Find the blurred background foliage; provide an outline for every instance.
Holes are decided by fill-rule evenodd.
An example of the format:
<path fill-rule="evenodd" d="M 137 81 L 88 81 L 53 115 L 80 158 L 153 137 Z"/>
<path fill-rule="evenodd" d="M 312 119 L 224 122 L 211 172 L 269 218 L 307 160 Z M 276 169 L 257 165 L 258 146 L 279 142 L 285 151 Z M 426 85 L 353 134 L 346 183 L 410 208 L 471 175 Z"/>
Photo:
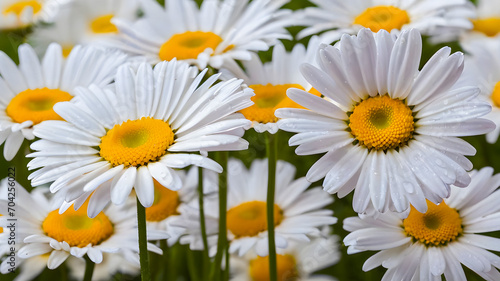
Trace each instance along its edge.
<path fill-rule="evenodd" d="M 362 264 L 376 252 L 365 252 L 347 256 L 347 247 L 340 243 L 341 258 L 340 262 L 330 268 L 324 269 L 320 273 L 333 276 L 342 281 L 355 281 L 359 280 L 368 281 L 380 280 L 385 272 L 385 268 L 379 267 L 368 272 L 362 272 Z M 175 244 L 163 257 L 155 254 L 151 254 L 153 275 L 154 280 L 169 280 L 174 281 L 189 280 L 186 258 L 187 246 Z M 278 159 L 293 163 L 297 168 L 296 177 L 304 177 L 309 169 L 322 155 L 298 156 L 294 153 L 295 147 L 288 146 L 288 140 L 293 134 L 280 131 L 278 135 Z M 496 160 L 500 152 L 500 146 L 496 144 L 488 144 L 484 136 L 477 136 L 464 138 L 477 149 L 477 154 L 469 158 L 473 163 L 476 170 L 486 166 L 494 167 L 495 173 L 500 172 L 500 161 Z M 237 152 L 231 152 L 230 156 L 242 159 L 248 167 L 255 158 L 264 158 L 266 154 L 264 134 L 259 134 L 252 130 L 248 130 L 244 137 L 251 144 L 248 150 Z M 349 233 L 342 229 L 342 219 L 357 215 L 352 209 L 352 193 L 344 198 L 338 199 L 335 195 L 335 202 L 330 207 L 339 221 L 333 228 L 333 233 L 339 235 L 340 241 Z M 0 50 L 6 53 L 18 63 L 17 47 L 24 42 L 24 38 L 31 32 L 30 28 L 26 29 L 8 32 L 0 32 Z M 29 173 L 25 167 L 30 159 L 23 157 L 17 157 L 8 163 L 4 158 L 0 156 L 0 178 L 6 178 L 8 167 L 16 167 L 16 178 L 20 184 L 29 189 L 30 185 L 27 177 Z M 430 43 L 427 38 L 423 38 L 423 50 L 421 66 L 438 50 L 445 46 L 451 47 L 453 52 L 462 51 L 458 43 L 452 42 L 435 45 Z M 68 269 L 62 266 L 55 270 L 45 270 L 36 280 L 71 280 L 68 275 Z M 306 0 L 291 0 L 284 8 L 296 10 L 314 5 Z M 299 40 L 283 40 L 285 47 L 290 50 L 298 43 L 306 45 L 310 37 Z M 258 54 L 264 62 L 271 60 L 272 49 Z M 112 280 L 140 280 L 140 277 L 133 277 L 118 274 Z M 468 269 L 465 268 L 468 280 L 484 280 Z M 26 141 L 17 155 L 25 155 L 31 152 Z M 0 281 L 11 281 L 16 274 L 0 275 Z M 293 35 L 297 34 L 303 27 L 289 27 L 289 31 Z M 321 186 L 321 180 L 312 184 L 311 186 Z M 492 233 L 493 236 L 500 237 L 499 233 Z M 164 4 L 164 0 L 158 0 L 159 4 Z M 194 0 L 199 4 L 204 0 Z M 164 269 L 155 273 L 155 269 Z M 0 148 L 3 151 L 3 144 Z"/>

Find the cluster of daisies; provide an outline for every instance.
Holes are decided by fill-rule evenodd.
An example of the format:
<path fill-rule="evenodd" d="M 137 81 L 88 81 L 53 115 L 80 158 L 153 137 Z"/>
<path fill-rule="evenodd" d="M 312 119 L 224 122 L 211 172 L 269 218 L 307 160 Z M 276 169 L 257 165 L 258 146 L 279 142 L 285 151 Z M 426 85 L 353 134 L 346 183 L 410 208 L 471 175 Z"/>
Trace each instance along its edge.
<path fill-rule="evenodd" d="M 0 51 L 0 142 L 10 174 L 0 182 L 0 271 L 7 280 L 39 280 L 44 268 L 61 269 L 75 280 L 109 280 L 118 276 L 142 276 L 142 280 L 179 277 L 178 267 L 188 268 L 183 280 L 314 281 L 337 280 L 331 267 L 341 260 L 340 244 L 347 246 L 347 254 L 376 251 L 359 269 L 345 263 L 353 272 L 383 267 L 382 280 L 464 280 L 481 277 L 486 280 L 500 280 L 500 223 L 500 176 L 489 166 L 474 167 L 468 157 L 476 155 L 476 148 L 460 137 L 474 136 L 486 148 L 494 147 L 500 133 L 500 2 L 496 0 L 420 0 L 404 1 L 380 0 L 253 0 L 1 0 L 0 5 L 0 34 L 24 38 L 15 55 Z M 338 220 L 331 210 L 344 201 L 358 216 L 341 218 L 346 235 L 332 229 Z M 429 54 L 432 45 L 450 43 L 467 53 L 455 52 L 448 46 Z M 284 137 L 299 157 L 288 157 L 288 148 L 277 145 Z"/>

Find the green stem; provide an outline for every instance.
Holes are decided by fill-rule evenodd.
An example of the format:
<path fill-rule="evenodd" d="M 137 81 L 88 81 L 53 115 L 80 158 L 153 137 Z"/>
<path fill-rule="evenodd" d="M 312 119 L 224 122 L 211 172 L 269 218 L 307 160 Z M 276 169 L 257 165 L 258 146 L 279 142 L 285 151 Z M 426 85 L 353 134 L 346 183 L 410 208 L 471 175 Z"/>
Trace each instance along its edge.
<path fill-rule="evenodd" d="M 203 175 L 203 168 L 199 167 L 198 170 L 198 196 L 199 208 L 200 224 L 203 243 L 204 248 L 203 251 L 203 259 L 202 272 L 203 276 L 207 272 L 209 257 L 208 245 L 208 241 L 206 229 L 206 225 L 204 208 Z"/>
<path fill-rule="evenodd" d="M 83 281 L 91 281 L 92 279 L 93 274 L 95 265 L 94 262 L 93 263 L 87 255 L 85 257 L 86 264 L 84 276 Z"/>
<path fill-rule="evenodd" d="M 268 159 L 268 179 L 267 202 L 267 222 L 268 236 L 269 258 L 269 272 L 271 281 L 277 281 L 277 272 L 276 249 L 275 242 L 274 219 L 274 202 L 275 192 L 276 174 L 277 152 L 277 136 L 270 133 L 266 132 L 266 151 Z"/>
<path fill-rule="evenodd" d="M 169 253 L 169 249 L 166 240 L 160 240 L 160 247 L 163 251 L 163 255 L 159 258 L 157 270 L 156 276 L 155 280 L 158 281 L 169 280 L 165 277 L 166 265 L 167 265 L 169 261 L 168 257 Z"/>
<path fill-rule="evenodd" d="M 219 174 L 219 229 L 218 238 L 217 253 L 215 259 L 214 265 L 211 276 L 214 277 L 210 280 L 217 281 L 221 281 L 221 265 L 223 256 L 225 252 L 225 248 L 227 247 L 227 229 L 226 225 L 227 203 L 227 173 L 228 151 L 217 152 L 217 156 L 218 163 L 223 167 L 223 172 Z"/>
<path fill-rule="evenodd" d="M 141 273 L 141 281 L 150 281 L 151 279 L 150 273 L 149 258 L 147 247 L 147 240 L 146 217 L 146 212 L 144 207 L 140 202 L 137 197 L 137 212 L 138 226 L 139 248 L 140 259 Z"/>
<path fill-rule="evenodd" d="M 200 279 L 199 273 L 196 265 L 196 261 L 194 256 L 194 252 L 188 248 L 186 246 L 188 263 L 189 274 L 192 281 L 199 281 Z"/>

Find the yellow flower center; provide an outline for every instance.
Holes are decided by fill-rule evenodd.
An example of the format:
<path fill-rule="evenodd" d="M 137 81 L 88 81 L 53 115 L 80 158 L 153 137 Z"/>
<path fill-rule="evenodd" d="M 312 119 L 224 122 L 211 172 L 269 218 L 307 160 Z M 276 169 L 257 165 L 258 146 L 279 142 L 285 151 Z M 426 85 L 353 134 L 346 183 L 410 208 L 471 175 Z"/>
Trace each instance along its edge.
<path fill-rule="evenodd" d="M 71 52 L 74 46 L 72 45 L 64 45 L 66 46 L 62 46 L 62 54 L 64 58 L 67 58 Z"/>
<path fill-rule="evenodd" d="M 276 255 L 277 261 L 277 280 L 284 281 L 292 281 L 299 280 L 299 273 L 296 267 L 296 262 L 294 257 L 290 255 L 280 255 Z M 270 281 L 269 266 L 269 257 L 267 256 L 265 257 L 258 257 L 250 261 L 250 267 L 249 269 L 250 275 L 253 281 Z"/>
<path fill-rule="evenodd" d="M 414 130 L 414 121 L 411 109 L 400 100 L 396 99 L 391 99 L 388 95 L 378 96 L 368 98 L 355 106 L 353 111 L 349 118 L 349 125 L 352 134 L 360 144 L 365 146 L 370 149 L 385 150 L 399 147 L 406 144 L 412 138 Z"/>
<path fill-rule="evenodd" d="M 3 229 L 4 228 L 0 227 L 0 234 L 3 233 Z M 0 214 L 0 218 L 2 215 L 3 214 Z"/>
<path fill-rule="evenodd" d="M 163 186 L 154 179 L 154 186 L 155 190 L 154 195 L 154 204 L 150 207 L 146 208 L 146 217 L 147 221 L 156 222 L 161 221 L 172 215 L 178 214 L 177 212 L 177 208 L 180 202 L 178 193 L 167 188 Z"/>
<path fill-rule="evenodd" d="M 261 123 L 274 123 L 278 121 L 278 118 L 274 114 L 277 108 L 303 108 L 286 96 L 287 89 L 292 88 L 304 89 L 300 84 L 289 84 L 273 85 L 269 83 L 266 85 L 256 84 L 248 86 L 254 90 L 255 95 L 251 99 L 255 104 L 240 111 L 248 120 L 255 121 Z M 312 92 L 314 94 L 318 96 L 319 92 Z"/>
<path fill-rule="evenodd" d="M 64 214 L 59 214 L 57 210 L 50 212 L 42 223 L 42 229 L 48 236 L 60 242 L 66 241 L 71 247 L 84 247 L 89 244 L 93 245 L 97 245 L 106 240 L 114 233 L 114 226 L 105 214 L 101 212 L 99 215 L 92 219 L 87 216 L 88 201 L 77 212 L 71 207 Z"/>
<path fill-rule="evenodd" d="M 215 50 L 218 45 L 224 40 L 216 34 L 211 32 L 193 31 L 186 31 L 188 32 L 173 35 L 170 39 L 161 46 L 159 54 L 160 59 L 169 61 L 176 57 L 178 60 L 195 59 L 199 56 L 198 55 L 208 48 Z"/>
<path fill-rule="evenodd" d="M 236 237 L 249 236 L 254 236 L 261 232 L 267 230 L 267 225 L 266 202 L 260 201 L 249 201 L 251 202 L 246 202 L 232 208 L 227 213 L 227 227 Z M 276 226 L 280 224 L 283 219 L 283 213 L 279 206 L 275 204 L 274 207 L 274 225 Z"/>
<path fill-rule="evenodd" d="M 410 23 L 410 19 L 406 11 L 405 11 L 393 6 L 380 5 L 380 6 L 371 7 L 367 9 L 362 13 L 355 18 L 354 23 L 363 26 L 363 27 L 370 28 L 372 32 L 377 32 L 382 29 L 390 32 L 391 30 L 396 29 L 401 29 L 403 25 Z"/>
<path fill-rule="evenodd" d="M 165 155 L 168 148 L 174 141 L 174 134 L 169 126 L 166 122 L 148 117 L 144 117 L 139 120 L 129 120 L 120 124 L 115 125 L 112 129 L 108 131 L 106 135 L 101 138 L 100 151 L 100 155 L 114 166 L 123 164 L 126 166 L 139 166 L 159 160 L 161 156 Z"/>
<path fill-rule="evenodd" d="M 3 12 L 4 16 L 10 13 L 14 13 L 18 16 L 20 16 L 24 10 L 28 7 L 32 7 L 33 9 L 33 13 L 35 14 L 39 12 L 42 8 L 42 6 L 38 1 L 33 0 L 29 1 L 19 1 L 11 5 L 6 7 Z"/>
<path fill-rule="evenodd" d="M 91 22 L 90 26 L 91 30 L 95 33 L 117 33 L 118 31 L 117 27 L 112 23 L 111 24 L 111 19 L 115 16 L 112 14 L 108 14 L 96 18 Z"/>
<path fill-rule="evenodd" d="M 37 89 L 28 89 L 18 94 L 11 100 L 6 109 L 6 114 L 16 122 L 19 123 L 30 120 L 35 124 L 39 123 L 46 120 L 63 120 L 60 116 L 56 114 L 53 108 L 54 104 L 64 101 L 70 101 L 73 97 L 68 93 L 57 89 L 39 88 Z"/>
<path fill-rule="evenodd" d="M 403 224 L 404 230 L 408 236 L 412 237 L 416 241 L 423 243 L 427 246 L 436 246 L 445 245 L 449 242 L 455 241 L 457 238 L 463 231 L 461 223 L 462 223 L 459 213 L 455 209 L 448 207 L 444 201 L 441 204 L 437 205 L 427 200 L 428 209 L 426 213 L 421 213 L 412 206 L 408 217 L 403 220 Z"/>
<path fill-rule="evenodd" d="M 500 32 L 500 18 L 496 17 L 491 17 L 493 18 L 475 19 L 471 20 L 473 24 L 473 30 L 480 32 L 490 37 L 495 36 Z"/>
<path fill-rule="evenodd" d="M 491 99 L 493 103 L 496 107 L 500 107 L 500 81 L 498 82 L 497 82 L 495 86 L 492 94 L 491 95 Z"/>

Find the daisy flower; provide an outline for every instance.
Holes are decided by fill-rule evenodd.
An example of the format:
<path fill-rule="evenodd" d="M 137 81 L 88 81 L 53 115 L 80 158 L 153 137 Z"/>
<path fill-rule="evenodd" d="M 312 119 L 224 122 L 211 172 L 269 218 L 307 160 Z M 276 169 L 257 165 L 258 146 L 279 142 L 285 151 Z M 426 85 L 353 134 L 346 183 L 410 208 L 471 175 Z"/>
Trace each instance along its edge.
<path fill-rule="evenodd" d="M 476 0 L 475 16 L 470 19 L 473 25 L 473 29 L 470 31 L 463 34 L 460 39 L 461 46 L 467 47 L 471 43 L 475 41 L 498 37 L 500 33 L 500 2 L 493 0 Z"/>
<path fill-rule="evenodd" d="M 487 167 L 480 170 L 471 172 L 472 180 L 468 188 L 463 189 L 455 186 L 451 187 L 451 195 L 438 205 L 427 200 L 428 208 L 427 212 L 422 213 L 412 207 L 407 218 L 403 219 L 395 213 L 380 214 L 376 217 L 361 214 L 357 217 L 348 218 L 344 220 L 344 228 L 351 233 L 345 237 L 344 242 L 348 247 L 348 253 L 355 253 L 363 251 L 380 251 L 368 259 L 363 266 L 363 270 L 367 271 L 381 265 L 388 269 L 384 276 L 383 280 L 441 280 L 443 273 L 446 280 L 467 280 L 461 264 L 466 266 L 486 280 L 500 280 L 500 273 L 497 269 L 500 265 L 500 257 L 488 251 L 500 251 L 500 239 L 479 234 L 500 230 L 498 221 L 500 216 L 500 191 L 496 190 L 500 184 L 500 174 L 493 175 L 493 168 Z"/>
<path fill-rule="evenodd" d="M 368 28 L 375 32 L 382 30 L 390 32 L 415 28 L 425 35 L 433 35 L 443 33 L 447 33 L 470 29 L 472 25 L 468 18 L 472 13 L 467 5 L 468 1 L 464 0 L 437 1 L 433 0 L 409 1 L 379 0 L 355 0 L 351 1 L 335 0 L 310 0 L 318 7 L 309 7 L 304 10 L 301 24 L 308 27 L 297 34 L 299 38 L 325 31 L 321 36 L 323 42 L 331 43 L 339 39 L 344 33 L 355 34 L 361 29 Z"/>
<path fill-rule="evenodd" d="M 315 64 L 317 52 L 319 47 L 319 41 L 317 37 L 313 37 L 309 42 L 307 49 L 301 44 L 296 44 L 291 52 L 287 53 L 282 43 L 275 44 L 272 55 L 273 61 L 263 64 L 257 54 L 252 54 L 252 60 L 242 62 L 246 72 L 234 61 L 228 61 L 221 70 L 223 74 L 223 78 L 234 77 L 242 78 L 248 86 L 254 90 L 255 95 L 252 99 L 254 105 L 243 110 L 241 112 L 246 118 L 252 121 L 253 128 L 260 133 L 267 131 L 273 134 L 278 132 L 277 119 L 274 114 L 275 109 L 286 107 L 301 107 L 286 96 L 286 90 L 291 87 L 298 88 L 308 91 L 312 91 L 320 96 L 300 73 L 299 68 L 301 64 L 306 62 Z"/>
<path fill-rule="evenodd" d="M 255 160 L 248 171 L 241 161 L 232 159 L 228 164 L 228 184 L 227 219 L 228 239 L 230 243 L 229 252 L 243 255 L 251 249 L 255 249 L 256 253 L 261 256 L 268 255 L 266 204 L 267 190 L 267 159 Z M 320 188 L 314 188 L 306 191 L 310 184 L 305 178 L 294 179 L 295 167 L 287 162 L 278 161 L 276 180 L 276 194 L 274 212 L 275 235 L 276 247 L 286 249 L 290 241 L 310 241 L 309 237 L 318 236 L 321 231 L 317 228 L 336 223 L 337 219 L 332 216 L 332 210 L 320 209 L 334 201 L 332 197 L 324 195 Z M 195 205 L 183 205 L 183 215 L 171 224 L 186 228 L 186 234 L 180 238 L 180 244 L 190 244 L 190 248 L 194 250 L 204 249 L 200 233 L 199 220 L 199 212 Z M 209 248 L 209 252 L 212 256 L 216 251 L 216 247 L 218 224 L 218 197 L 205 199 L 205 210 Z"/>
<path fill-rule="evenodd" d="M 313 275 L 314 272 L 333 265 L 338 262 L 340 258 L 340 254 L 338 250 L 338 238 L 334 236 L 314 238 L 311 242 L 293 243 L 286 250 L 278 249 L 277 262 L 277 272 L 278 280 L 317 281 L 335 281 L 336 279 L 332 277 L 323 275 Z M 232 275 L 231 281 L 244 281 L 269 280 L 269 265 L 268 256 L 260 257 L 252 251 L 241 257 L 235 256 L 231 256 L 230 268 Z"/>
<path fill-rule="evenodd" d="M 67 60 L 63 60 L 61 47 L 55 43 L 49 46 L 43 59 L 39 60 L 35 52 L 31 46 L 24 44 L 19 47 L 19 57 L 20 63 L 18 67 L 5 53 L 0 52 L 0 144 L 4 143 L 4 157 L 9 162 L 16 154 L 25 139 L 34 140 L 33 127 L 46 120 L 61 120 L 60 116 L 54 112 L 53 105 L 58 102 L 71 100 L 76 94 L 75 88 L 79 86 L 87 86 L 92 83 L 101 86 L 109 84 L 114 78 L 117 66 L 125 62 L 125 54 L 100 50 L 93 47 L 77 47 L 72 51 Z"/>
<path fill-rule="evenodd" d="M 34 46 L 36 50 L 41 52 L 46 49 L 49 44 L 53 42 L 59 43 L 63 48 L 63 52 L 66 57 L 75 45 L 84 45 L 97 42 L 102 39 L 111 36 L 116 36 L 118 30 L 116 26 L 111 23 L 111 19 L 120 18 L 131 21 L 136 20 L 139 6 L 138 0 L 75 0 L 61 6 L 59 12 L 51 25 L 47 25 L 37 26 L 30 35 L 27 40 Z"/>
<path fill-rule="evenodd" d="M 479 41 L 469 43 L 467 49 L 468 55 L 465 56 L 465 63 L 464 74 L 459 81 L 460 84 L 478 85 L 481 90 L 480 98 L 487 102 L 492 106 L 492 111 L 485 117 L 496 123 L 496 129 L 486 135 L 486 138 L 489 143 L 495 143 L 498 139 L 500 132 L 500 50 L 500 38 L 487 42 Z"/>
<path fill-rule="evenodd" d="M 61 265 L 69 256 L 82 257 L 87 254 L 91 261 L 97 264 L 103 262 L 103 253 L 113 253 L 121 255 L 131 262 L 139 264 L 139 249 L 137 233 L 137 226 L 135 210 L 122 208 L 112 205 L 92 219 L 86 216 L 87 201 L 77 212 L 72 208 L 61 214 L 55 209 L 51 208 L 51 203 L 47 196 L 48 190 L 41 188 L 31 194 L 16 182 L 16 209 L 15 216 L 8 216 L 17 220 L 16 239 L 23 241 L 20 245 L 16 243 L 16 267 L 25 262 L 31 265 L 29 274 L 33 277 L 42 271 L 46 265 L 49 269 L 54 269 Z M 164 233 L 156 231 L 148 233 L 148 239 L 158 240 L 168 238 Z M 9 266 L 6 259 L 0 266 L 0 271 L 4 274 L 8 273 Z M 148 244 L 148 250 L 161 254 L 162 250 L 152 244 Z M 0 210 L 8 210 L 8 201 L 0 200 Z M 8 225 L 9 221 L 0 216 L 0 225 L 4 227 Z M 5 185 L 7 181 L 3 180 L 2 184 Z"/>
<path fill-rule="evenodd" d="M 173 191 L 182 187 L 181 179 L 172 169 L 194 165 L 221 172 L 221 166 L 200 152 L 247 149 L 248 145 L 241 137 L 249 123 L 238 111 L 252 104 L 250 98 L 253 94 L 250 89 L 242 89 L 240 80 L 235 79 L 215 84 L 220 75 L 213 75 L 200 85 L 208 69 L 198 74 L 197 68 L 175 61 L 158 63 L 154 68 L 145 63 L 140 64 L 136 73 L 128 64 L 118 68 L 114 88 L 104 89 L 95 85 L 79 89 L 78 105 L 73 102 L 56 103 L 54 109 L 65 121 L 44 122 L 35 128 L 34 135 L 41 139 L 30 146 L 35 152 L 28 156 L 34 158 L 28 165 L 30 169 L 39 169 L 28 176 L 34 186 L 52 182 L 50 188 L 52 192 L 61 191 L 66 202 L 70 202 L 78 198 L 81 203 L 93 193 L 89 205 L 89 216 L 94 218 L 110 200 L 117 205 L 124 204 L 133 187 L 143 207 L 151 207 L 155 199 L 154 180 Z"/>
<path fill-rule="evenodd" d="M 215 0 L 203 1 L 199 9 L 194 0 L 165 0 L 165 7 L 160 6 L 155 0 L 141 0 L 144 17 L 133 23 L 122 20 L 112 20 L 119 30 L 119 39 L 109 41 L 108 46 L 120 49 L 132 55 L 145 57 L 151 63 L 176 58 L 197 66 L 201 69 L 209 65 L 215 68 L 220 68 L 226 59 L 250 60 L 252 52 L 266 50 L 280 39 L 292 39 L 285 28 L 293 23 L 290 11 L 278 9 L 289 0 L 257 0 L 250 2 L 246 0 Z"/>
<path fill-rule="evenodd" d="M 437 204 L 450 195 L 450 184 L 465 187 L 470 183 L 470 177 L 466 171 L 472 169 L 472 163 L 463 155 L 475 155 L 475 148 L 456 136 L 467 136 L 487 133 L 495 127 L 490 120 L 478 118 L 490 112 L 491 107 L 478 99 L 479 89 L 473 86 L 453 87 L 463 70 L 463 53 L 450 54 L 450 48 L 446 47 L 438 51 L 419 72 L 421 37 L 417 30 L 403 31 L 397 40 L 384 30 L 375 34 L 364 28 L 357 36 L 344 35 L 338 46 L 325 46 L 320 49 L 320 69 L 307 64 L 302 65 L 302 73 L 315 88 L 332 101 L 320 98 L 299 89 L 291 89 L 286 93 L 291 99 L 308 109 L 278 109 L 275 113 L 281 130 L 298 133 L 288 140 L 290 145 L 299 145 L 295 152 L 299 155 L 327 153 L 310 168 L 306 177 L 311 183 L 324 177 L 323 186 L 327 192 L 343 197 L 355 189 L 353 201 L 354 210 L 360 214 L 373 207 L 380 212 L 391 210 L 402 212 L 408 210 L 410 204 L 423 213 L 427 210 L 426 198 Z"/>
<path fill-rule="evenodd" d="M 34 23 L 42 21 L 46 22 L 49 21 L 57 14 L 59 6 L 69 0 L 2 0 L 0 3 L 0 30 L 24 28 Z"/>

